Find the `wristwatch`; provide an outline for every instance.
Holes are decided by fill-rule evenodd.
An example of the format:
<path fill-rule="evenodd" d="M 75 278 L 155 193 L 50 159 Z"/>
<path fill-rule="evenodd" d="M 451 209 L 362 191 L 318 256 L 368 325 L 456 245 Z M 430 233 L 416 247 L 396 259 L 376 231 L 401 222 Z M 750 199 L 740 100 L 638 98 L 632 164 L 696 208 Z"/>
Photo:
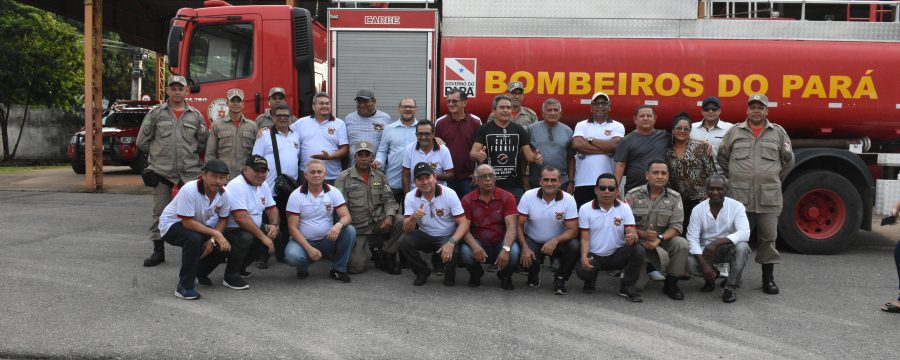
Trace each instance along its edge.
<path fill-rule="evenodd" d="M 662 234 L 658 234 L 657 237 L 661 242 L 662 240 L 663 242 L 664 238 Z"/>
<path fill-rule="evenodd" d="M 590 143 L 592 143 L 594 139 L 593 137 L 588 137 L 586 140 Z"/>
<path fill-rule="evenodd" d="M 450 237 L 447 242 L 451 244 L 455 244 L 454 245 L 458 242 L 457 241 L 455 238 L 451 237 Z"/>
<path fill-rule="evenodd" d="M 504 245 L 502 248 L 504 251 L 509 252 L 511 251 L 511 247 L 509 246 Z"/>

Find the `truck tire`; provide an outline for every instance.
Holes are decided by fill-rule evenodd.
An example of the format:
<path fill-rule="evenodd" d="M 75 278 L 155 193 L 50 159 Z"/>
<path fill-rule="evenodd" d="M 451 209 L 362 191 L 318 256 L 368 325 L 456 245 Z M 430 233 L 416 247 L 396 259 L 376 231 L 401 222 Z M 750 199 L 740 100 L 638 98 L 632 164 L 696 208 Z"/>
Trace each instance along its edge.
<path fill-rule="evenodd" d="M 835 173 L 826 171 L 812 171 L 801 175 L 788 184 L 783 194 L 784 206 L 779 218 L 778 228 L 780 237 L 786 244 L 797 252 L 809 254 L 833 254 L 845 249 L 852 241 L 852 234 L 860 228 L 862 213 L 862 200 L 854 185 L 847 179 Z"/>
<path fill-rule="evenodd" d="M 144 169 L 148 166 L 148 158 L 147 154 L 143 153 L 142 151 L 138 150 L 134 160 L 130 165 L 130 166 L 134 173 L 141 174 Z"/>
<path fill-rule="evenodd" d="M 75 160 L 71 161 L 71 166 L 73 170 L 76 174 L 85 174 L 86 172 L 85 164 L 83 162 L 73 161 Z"/>

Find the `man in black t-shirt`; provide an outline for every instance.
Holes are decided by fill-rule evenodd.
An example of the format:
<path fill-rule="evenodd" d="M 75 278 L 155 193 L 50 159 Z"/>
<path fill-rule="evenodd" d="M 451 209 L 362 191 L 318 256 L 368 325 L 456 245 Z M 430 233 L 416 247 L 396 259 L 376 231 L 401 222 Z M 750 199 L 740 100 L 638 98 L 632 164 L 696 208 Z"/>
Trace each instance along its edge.
<path fill-rule="evenodd" d="M 533 163 L 539 166 L 543 164 L 543 155 L 533 152 L 530 145 L 530 136 L 526 129 L 511 121 L 512 100 L 506 95 L 499 95 L 493 99 L 493 111 L 494 121 L 484 125 L 477 131 L 475 141 L 469 154 L 471 159 L 479 163 L 488 164 L 494 168 L 496 175 L 496 185 L 512 193 L 518 202 L 525 190 L 523 182 L 524 169 L 527 163 Z"/>
<path fill-rule="evenodd" d="M 645 173 L 651 160 L 664 158 L 665 152 L 671 141 L 671 136 L 667 131 L 655 129 L 656 113 L 652 106 L 642 105 L 636 109 L 634 118 L 636 129 L 624 137 L 617 146 L 614 157 L 615 165 L 615 177 L 620 185 L 623 175 L 626 179 L 624 189 L 626 193 L 632 189 L 647 183 Z"/>

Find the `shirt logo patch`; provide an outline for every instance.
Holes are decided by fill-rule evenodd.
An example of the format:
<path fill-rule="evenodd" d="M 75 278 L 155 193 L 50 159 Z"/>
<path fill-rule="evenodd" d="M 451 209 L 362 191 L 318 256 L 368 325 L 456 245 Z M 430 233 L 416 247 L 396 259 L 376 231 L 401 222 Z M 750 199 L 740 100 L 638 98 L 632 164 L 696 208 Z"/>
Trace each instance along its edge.
<path fill-rule="evenodd" d="M 328 202 L 324 203 L 325 210 L 327 213 L 331 213 L 333 209 L 333 206 L 331 202 Z"/>
<path fill-rule="evenodd" d="M 562 212 L 557 212 L 556 211 L 555 216 L 556 221 L 563 221 L 564 219 L 564 213 Z"/>
<path fill-rule="evenodd" d="M 299 149 L 299 144 L 297 142 L 293 142 L 293 144 L 295 148 L 295 149 Z"/>
<path fill-rule="evenodd" d="M 376 181 L 372 183 L 372 186 L 375 187 L 380 187 L 382 184 L 380 182 Z"/>
<path fill-rule="evenodd" d="M 430 165 L 432 169 L 437 170 L 438 166 L 438 164 L 434 162 L 431 162 Z"/>
<path fill-rule="evenodd" d="M 264 207 L 266 203 L 265 199 L 265 196 L 262 196 L 260 197 L 261 203 Z"/>
<path fill-rule="evenodd" d="M 623 222 L 623 219 L 620 217 L 617 216 L 613 218 L 614 227 L 615 226 L 621 226 Z"/>
<path fill-rule="evenodd" d="M 336 129 L 332 127 L 329 127 L 328 130 L 327 129 L 329 135 L 334 135 L 336 133 Z"/>
<path fill-rule="evenodd" d="M 441 217 L 443 217 L 445 214 L 445 210 L 442 208 L 438 208 L 440 209 L 435 209 L 435 212 L 436 216 Z"/>
<path fill-rule="evenodd" d="M 380 123 L 373 123 L 373 127 L 376 132 L 382 132 L 384 129 L 384 125 Z"/>
<path fill-rule="evenodd" d="M 214 210 L 214 211 L 217 215 L 220 211 L 221 210 L 221 206 L 216 206 Z"/>
<path fill-rule="evenodd" d="M 606 136 L 610 136 L 612 134 L 612 130 L 610 129 L 605 129 L 604 131 L 604 135 Z"/>

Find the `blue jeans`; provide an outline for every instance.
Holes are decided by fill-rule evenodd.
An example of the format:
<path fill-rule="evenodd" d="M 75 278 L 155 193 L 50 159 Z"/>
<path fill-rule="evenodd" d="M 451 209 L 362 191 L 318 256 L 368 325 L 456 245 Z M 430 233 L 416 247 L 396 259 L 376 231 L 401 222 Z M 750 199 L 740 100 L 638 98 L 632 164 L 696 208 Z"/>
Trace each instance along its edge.
<path fill-rule="evenodd" d="M 464 243 L 460 247 L 460 258 L 472 277 L 481 277 L 484 272 L 481 265 L 475 260 L 474 255 L 470 246 Z M 505 278 L 511 276 L 516 266 L 519 262 L 520 249 L 518 243 L 513 243 L 509 256 L 509 262 L 506 267 L 502 269 L 498 269 L 498 276 Z M 492 246 L 485 246 L 480 240 L 476 239 L 476 242 L 483 248 L 487 255 L 486 263 L 492 263 L 496 262 L 497 257 L 503 249 L 503 245 L 502 241 Z"/>
<path fill-rule="evenodd" d="M 352 225 L 348 225 L 341 230 L 338 237 L 335 241 L 331 241 L 324 238 L 319 240 L 311 241 L 307 240 L 309 244 L 320 251 L 324 255 L 333 254 L 332 261 L 332 270 L 346 273 L 349 259 L 356 237 L 356 230 Z M 285 260 L 287 264 L 296 267 L 298 272 L 307 272 L 310 264 L 309 256 L 303 247 L 292 239 L 285 248 Z"/>

